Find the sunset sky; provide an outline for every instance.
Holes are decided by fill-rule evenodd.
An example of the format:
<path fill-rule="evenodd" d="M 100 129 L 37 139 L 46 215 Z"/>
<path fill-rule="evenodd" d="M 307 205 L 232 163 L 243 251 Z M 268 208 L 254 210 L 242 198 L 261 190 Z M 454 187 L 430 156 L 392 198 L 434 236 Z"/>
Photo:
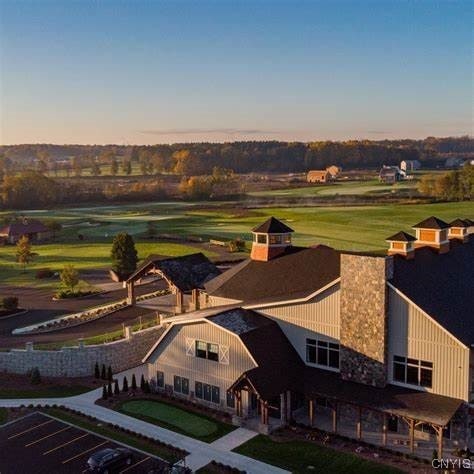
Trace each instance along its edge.
<path fill-rule="evenodd" d="M 298 140 L 366 138 L 372 139 L 472 134 L 472 1 L 263 1 L 203 1 L 96 1 L 0 0 L 0 144 L 43 143 L 147 144 L 195 141 L 225 141 L 271 139 Z"/>

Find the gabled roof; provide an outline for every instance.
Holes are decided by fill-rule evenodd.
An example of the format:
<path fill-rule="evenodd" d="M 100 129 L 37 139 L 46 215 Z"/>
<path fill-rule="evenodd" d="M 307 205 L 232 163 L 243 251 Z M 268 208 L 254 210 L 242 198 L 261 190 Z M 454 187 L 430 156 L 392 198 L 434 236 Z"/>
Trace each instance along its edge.
<path fill-rule="evenodd" d="M 474 226 L 474 221 L 468 218 L 463 219 L 463 221 L 469 226 Z"/>
<path fill-rule="evenodd" d="M 401 231 L 397 233 L 387 238 L 386 237 L 386 241 L 391 241 L 410 242 L 418 240 L 413 236 L 405 232 Z"/>
<path fill-rule="evenodd" d="M 50 231 L 41 221 L 34 219 L 23 219 L 14 221 L 0 229 L 0 235 L 19 236 L 36 233 L 44 233 Z"/>
<path fill-rule="evenodd" d="M 434 249 L 423 247 L 416 250 L 415 259 L 408 260 L 400 256 L 394 256 L 394 275 L 390 283 L 460 341 L 466 345 L 474 344 L 474 238 L 466 243 L 451 241 L 449 253 L 440 254 Z"/>
<path fill-rule="evenodd" d="M 459 227 L 464 228 L 469 227 L 469 223 L 465 220 L 458 218 L 449 223 L 450 228 L 451 227 Z"/>
<path fill-rule="evenodd" d="M 448 228 L 451 226 L 449 224 L 434 216 L 432 216 L 424 220 L 413 226 L 411 227 L 415 228 L 432 229 L 440 230 Z"/>
<path fill-rule="evenodd" d="M 262 224 L 257 226 L 252 229 L 252 232 L 263 233 L 277 233 L 275 234 L 284 233 L 288 233 L 295 232 L 291 228 L 287 226 L 279 220 L 274 217 L 270 217 L 269 219 Z"/>
<path fill-rule="evenodd" d="M 299 247 L 287 247 L 284 253 L 268 261 L 256 261 L 247 259 L 204 285 L 205 289 L 209 295 L 245 302 L 270 301 L 286 300 L 296 297 L 303 298 L 326 286 L 340 277 L 340 256 L 338 251 L 323 245 L 305 248 Z"/>
<path fill-rule="evenodd" d="M 129 277 L 129 281 L 134 281 L 141 277 L 153 269 L 161 272 L 163 276 L 181 291 L 190 291 L 197 288 L 202 288 L 206 282 L 214 278 L 220 274 L 220 270 L 206 257 L 201 253 L 197 253 L 174 258 L 150 255 L 141 266 Z"/>

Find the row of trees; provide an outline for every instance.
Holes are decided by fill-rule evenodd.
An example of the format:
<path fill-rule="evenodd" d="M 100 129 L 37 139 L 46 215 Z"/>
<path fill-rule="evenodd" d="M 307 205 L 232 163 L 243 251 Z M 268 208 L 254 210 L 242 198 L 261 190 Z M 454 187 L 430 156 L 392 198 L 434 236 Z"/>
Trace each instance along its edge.
<path fill-rule="evenodd" d="M 472 200 L 474 195 L 474 166 L 468 165 L 459 170 L 439 175 L 423 175 L 419 183 L 418 188 L 420 194 L 442 200 L 455 201 Z"/>

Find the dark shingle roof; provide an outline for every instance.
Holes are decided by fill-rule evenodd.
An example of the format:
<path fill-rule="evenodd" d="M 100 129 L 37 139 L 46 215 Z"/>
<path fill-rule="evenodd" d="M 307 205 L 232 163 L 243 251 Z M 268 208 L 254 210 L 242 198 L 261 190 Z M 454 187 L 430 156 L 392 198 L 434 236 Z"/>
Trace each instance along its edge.
<path fill-rule="evenodd" d="M 257 226 L 252 229 L 252 232 L 267 233 L 290 233 L 295 231 L 274 217 L 270 217 L 269 219 L 262 224 Z"/>
<path fill-rule="evenodd" d="M 474 343 L 474 238 L 465 244 L 451 241 L 449 253 L 441 254 L 432 248 L 424 247 L 416 250 L 415 258 L 411 260 L 398 256 L 394 256 L 394 275 L 391 283 L 412 301 L 467 346 Z"/>
<path fill-rule="evenodd" d="M 350 403 L 355 403 L 367 408 L 400 416 L 405 416 L 426 422 L 443 426 L 447 424 L 462 403 L 462 400 L 387 384 L 383 389 L 350 381 L 341 380 L 340 374 L 312 367 L 304 367 L 304 393 L 309 398 L 323 397 Z"/>
<path fill-rule="evenodd" d="M 458 218 L 449 223 L 449 226 L 452 227 L 463 227 L 461 228 L 469 227 L 468 221 L 467 223 L 466 220 L 460 219 Z"/>
<path fill-rule="evenodd" d="M 296 296 L 304 297 L 334 281 L 340 276 L 340 259 L 339 252 L 322 244 L 315 247 L 304 248 L 298 247 L 288 247 L 283 254 L 266 262 L 247 259 L 204 285 L 208 295 L 249 302 L 264 300 L 281 300 Z"/>
<path fill-rule="evenodd" d="M 202 288 L 206 282 L 220 275 L 220 270 L 206 257 L 201 253 L 194 254 L 171 258 L 158 256 L 149 256 L 141 266 L 130 276 L 129 280 L 135 280 L 144 275 L 153 268 L 160 271 L 174 285 L 182 291 L 190 291 L 196 288 Z"/>
<path fill-rule="evenodd" d="M 400 241 L 407 242 L 416 241 L 417 239 L 413 236 L 405 232 L 401 231 L 397 233 L 387 238 L 386 237 L 386 241 Z"/>
<path fill-rule="evenodd" d="M 449 224 L 434 216 L 432 216 L 424 220 L 413 226 L 412 227 L 416 229 L 417 228 L 430 229 L 435 229 L 439 230 L 449 228 Z"/>
<path fill-rule="evenodd" d="M 273 324 L 272 320 L 262 316 L 254 311 L 245 309 L 239 307 L 237 308 L 233 308 L 208 317 L 206 318 L 214 323 L 240 336 L 244 334 L 269 324 Z"/>
<path fill-rule="evenodd" d="M 24 220 L 19 220 L 12 222 L 4 227 L 0 230 L 0 234 L 4 235 L 13 236 L 20 236 L 29 234 L 42 233 L 48 232 L 49 230 L 41 221 L 33 219 L 26 219 Z"/>
<path fill-rule="evenodd" d="M 468 218 L 463 219 L 463 221 L 469 226 L 474 226 L 474 221 Z"/>

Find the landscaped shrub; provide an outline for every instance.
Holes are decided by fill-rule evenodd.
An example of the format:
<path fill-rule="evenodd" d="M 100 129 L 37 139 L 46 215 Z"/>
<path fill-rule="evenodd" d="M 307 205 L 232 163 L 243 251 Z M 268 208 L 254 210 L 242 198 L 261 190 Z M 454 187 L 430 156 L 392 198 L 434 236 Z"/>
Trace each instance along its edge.
<path fill-rule="evenodd" d="M 114 388 L 114 393 L 115 395 L 119 395 L 120 392 L 118 379 L 115 379 Z"/>
<path fill-rule="evenodd" d="M 108 396 L 111 397 L 113 396 L 112 383 L 110 380 L 108 383 L 107 390 Z"/>
<path fill-rule="evenodd" d="M 9 310 L 16 310 L 18 307 L 18 298 L 16 297 L 11 296 L 9 297 L 3 297 L 2 300 L 2 305 L 4 309 Z"/>
<path fill-rule="evenodd" d="M 109 364 L 107 371 L 107 378 L 110 382 L 111 381 L 113 380 L 113 374 L 111 366 Z"/>
<path fill-rule="evenodd" d="M 137 386 L 135 374 L 133 374 L 132 377 L 132 381 L 131 386 L 132 390 L 136 390 L 137 388 Z"/>
<path fill-rule="evenodd" d="M 41 379 L 40 372 L 37 366 L 31 370 L 30 379 L 31 384 L 36 385 L 41 383 Z"/>
<path fill-rule="evenodd" d="M 101 378 L 102 380 L 106 380 L 107 379 L 106 370 L 105 364 L 102 364 L 101 374 Z"/>
<path fill-rule="evenodd" d="M 102 399 L 105 400 L 107 400 L 108 396 L 107 390 L 107 386 L 105 385 L 103 385 Z"/>
<path fill-rule="evenodd" d="M 128 380 L 126 376 L 125 376 L 123 381 L 123 385 L 122 390 L 124 392 L 128 392 Z"/>
<path fill-rule="evenodd" d="M 36 271 L 35 278 L 37 279 L 41 279 L 52 278 L 54 275 L 54 271 L 48 268 L 42 268 L 44 269 L 39 269 Z"/>
<path fill-rule="evenodd" d="M 145 392 L 145 379 L 143 373 L 141 376 L 140 383 L 140 387 L 141 391 Z"/>
<path fill-rule="evenodd" d="M 96 379 L 99 379 L 100 377 L 100 371 L 98 362 L 96 362 L 94 369 L 94 375 Z"/>

